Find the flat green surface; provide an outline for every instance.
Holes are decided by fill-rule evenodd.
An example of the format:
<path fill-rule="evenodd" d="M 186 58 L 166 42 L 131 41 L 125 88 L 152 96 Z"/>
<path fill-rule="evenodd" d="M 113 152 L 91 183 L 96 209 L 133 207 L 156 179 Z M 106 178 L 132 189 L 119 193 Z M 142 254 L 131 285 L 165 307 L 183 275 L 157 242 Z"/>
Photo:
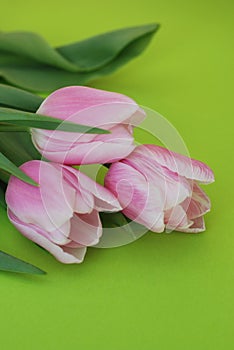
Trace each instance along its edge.
<path fill-rule="evenodd" d="M 162 27 L 145 54 L 112 76 L 96 81 L 93 86 L 128 94 L 141 104 L 157 110 L 171 121 L 183 137 L 192 156 L 207 162 L 214 170 L 217 182 L 206 189 L 212 200 L 213 210 L 206 217 L 207 230 L 204 234 L 192 235 L 179 233 L 167 234 L 149 234 L 131 245 L 114 249 L 89 249 L 85 262 L 78 266 L 66 266 L 59 263 L 51 256 L 20 235 L 8 222 L 5 212 L 1 210 L 0 248 L 48 271 L 48 275 L 42 277 L 26 276 L 1 272 L 0 277 L 1 302 L 0 347 L 5 350 L 58 350 L 62 349 L 151 350 L 210 350 L 233 349 L 234 283 L 233 180 L 232 142 L 233 138 L 233 44 L 234 28 L 233 17 L 234 1 L 199 0 L 195 1 L 174 0 L 116 1 L 75 1 L 56 2 L 43 0 L 26 2 L 13 1 L 1 3 L 1 30 L 29 30 L 36 31 L 48 39 L 51 44 L 60 45 L 112 29 L 157 21 L 161 23 Z"/>

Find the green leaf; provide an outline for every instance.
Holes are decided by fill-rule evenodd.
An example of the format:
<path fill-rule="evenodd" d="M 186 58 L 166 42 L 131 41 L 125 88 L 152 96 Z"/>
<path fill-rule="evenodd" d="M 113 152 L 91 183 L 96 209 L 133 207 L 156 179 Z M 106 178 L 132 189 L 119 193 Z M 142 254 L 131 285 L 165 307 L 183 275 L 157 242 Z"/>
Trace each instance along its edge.
<path fill-rule="evenodd" d="M 131 51 L 131 46 L 133 43 L 137 44 L 143 37 L 145 41 L 150 36 L 155 33 L 159 26 L 158 24 L 150 24 L 148 25 L 140 26 L 121 29 L 98 35 L 80 42 L 57 48 L 57 51 L 72 62 L 76 64 L 80 71 L 84 72 L 96 70 L 105 66 L 114 60 L 118 60 L 118 56 L 124 51 L 129 60 L 141 53 L 144 48 L 141 45 L 138 51 L 134 50 L 134 55 Z"/>
<path fill-rule="evenodd" d="M 0 123 L 0 132 L 28 132 L 28 127 L 23 127 L 12 124 L 6 123 Z M 1 138 L 1 134 L 0 136 Z"/>
<path fill-rule="evenodd" d="M 6 85 L 2 84 L 0 84 L 0 107 L 4 106 L 31 112 L 35 112 L 39 107 L 43 101 L 44 99 L 41 97 L 37 95 L 33 94 L 21 89 Z"/>
<path fill-rule="evenodd" d="M 47 66 L 41 66 L 37 64 L 31 64 L 23 65 L 15 64 L 13 67 L 5 66 L 2 69 L 0 65 L 0 77 L 2 73 L 3 78 L 4 76 L 5 81 L 11 84 L 19 86 L 26 90 L 44 92 L 52 91 L 61 88 L 65 86 L 78 85 L 84 85 L 99 76 L 95 71 L 91 73 L 72 73 L 64 70 L 60 70 L 53 67 Z"/>
<path fill-rule="evenodd" d="M 32 185 L 37 186 L 37 183 L 28 176 L 22 171 L 13 163 L 6 157 L 0 152 L 0 169 L 1 169 L 6 172 L 15 176 L 23 181 L 24 181 Z"/>
<path fill-rule="evenodd" d="M 46 274 L 46 272 L 33 265 L 30 264 L 10 255 L 4 252 L 0 251 L 0 270 L 21 273 L 34 274 L 41 275 Z"/>
<path fill-rule="evenodd" d="M 55 118 L 34 113 L 26 112 L 18 110 L 8 108 L 0 107 L 0 123 L 3 123 L 3 126 L 7 124 L 13 124 L 21 126 L 37 128 L 44 129 L 53 130 L 58 129 L 59 131 L 74 132 L 94 134 L 106 134 L 110 131 L 97 128 L 91 128 L 90 126 L 82 125 L 77 124 L 64 121 L 60 119 Z"/>
<path fill-rule="evenodd" d="M 14 132 L 14 136 L 9 132 L 1 132 L 0 137 L 0 148 L 6 157 L 17 166 L 19 166 L 26 162 L 35 159 L 41 160 L 41 154 L 37 151 L 32 143 L 30 134 L 27 132 Z M 4 171 L 0 171 L 0 178 L 3 182 L 8 183 L 9 178 L 9 174 Z"/>
<path fill-rule="evenodd" d="M 6 209 L 7 208 L 5 200 L 5 195 L 4 191 L 2 187 L 0 187 L 0 205 L 4 208 Z"/>
<path fill-rule="evenodd" d="M 13 136 L 10 132 L 1 132 L 0 137 L 0 149 L 5 156 L 12 161 L 15 165 L 19 166 L 24 163 L 33 159 L 41 159 L 41 155 L 35 148 L 32 143 L 30 134 L 27 132 L 14 132 Z"/>
<path fill-rule="evenodd" d="M 40 55 L 42 45 L 38 45 L 38 40 L 32 41 L 33 33 L 18 33 L 21 37 L 21 42 L 27 42 L 26 48 L 15 40 L 9 40 L 12 34 L 15 38 L 16 33 L 9 33 L 1 43 L 0 39 L 0 74 L 7 82 L 30 90 L 39 91 L 47 91 L 54 90 L 67 85 L 84 85 L 92 80 L 107 74 L 111 73 L 127 62 L 140 54 L 144 50 L 159 27 L 158 23 L 147 25 L 122 29 L 100 35 L 69 45 L 53 49 L 57 58 L 51 54 L 51 50 L 48 50 L 47 54 Z M 64 62 L 58 61 L 58 54 L 72 66 L 65 67 Z M 31 54 L 30 50 L 34 51 L 37 54 Z M 31 46 L 28 44 L 31 39 Z M 45 45 L 42 50 L 46 50 Z"/>
<path fill-rule="evenodd" d="M 24 57 L 33 61 L 39 62 L 48 65 L 71 71 L 76 71 L 77 67 L 73 63 L 69 61 L 61 55 L 54 49 L 41 37 L 38 34 L 29 32 L 12 32 L 8 33 L 0 32 L 0 50 L 8 54 L 12 54 L 16 56 Z"/>

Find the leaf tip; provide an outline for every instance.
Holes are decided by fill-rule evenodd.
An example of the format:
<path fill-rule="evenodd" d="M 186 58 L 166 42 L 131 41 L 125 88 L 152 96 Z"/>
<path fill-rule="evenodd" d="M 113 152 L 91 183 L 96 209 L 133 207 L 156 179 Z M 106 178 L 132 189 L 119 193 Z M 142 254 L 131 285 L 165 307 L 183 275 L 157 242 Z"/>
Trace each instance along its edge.
<path fill-rule="evenodd" d="M 147 26 L 151 27 L 152 32 L 156 32 L 161 26 L 161 24 L 159 23 L 154 22 L 150 24 Z"/>
<path fill-rule="evenodd" d="M 47 275 L 47 272 L 43 270 L 39 269 L 38 270 L 36 274 L 41 275 Z"/>

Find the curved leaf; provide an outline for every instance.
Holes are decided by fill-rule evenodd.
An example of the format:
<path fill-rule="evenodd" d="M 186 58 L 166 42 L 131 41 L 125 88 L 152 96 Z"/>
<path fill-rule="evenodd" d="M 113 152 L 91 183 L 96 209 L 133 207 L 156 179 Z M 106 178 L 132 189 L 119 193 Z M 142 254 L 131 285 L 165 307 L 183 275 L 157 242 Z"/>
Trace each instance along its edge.
<path fill-rule="evenodd" d="M 3 69 L 0 65 L 0 76 L 4 77 L 5 81 L 9 83 L 20 87 L 27 90 L 40 92 L 51 91 L 61 88 L 65 86 L 78 85 L 85 85 L 85 84 L 98 76 L 96 72 L 88 73 L 72 73 L 64 70 L 60 70 L 53 67 L 47 66 L 41 66 L 37 64 L 31 63 L 30 65 L 20 64 L 16 64 L 13 66 L 6 65 Z"/>
<path fill-rule="evenodd" d="M 14 46 L 16 40 L 10 40 L 10 44 L 6 44 L 6 39 L 0 41 L 0 76 L 10 83 L 32 91 L 49 91 L 57 89 L 64 86 L 73 85 L 84 85 L 96 78 L 111 73 L 127 62 L 141 53 L 148 44 L 154 34 L 159 28 L 158 24 L 147 25 L 122 29 L 100 35 L 72 44 L 53 49 L 56 53 L 56 57 L 60 56 L 72 65 L 72 69 L 67 68 L 51 55 L 51 51 L 47 53 L 46 58 L 40 54 L 42 46 L 36 47 L 38 40 L 36 40 L 29 45 L 30 38 L 33 38 L 32 33 L 20 33 L 20 35 L 26 36 L 25 42 L 27 42 L 26 47 L 18 43 Z M 8 40 L 11 35 L 15 36 L 17 33 L 8 33 Z M 32 49 L 37 55 L 29 53 Z M 46 50 L 45 45 L 42 49 Z M 24 41 L 22 36 L 22 43 Z"/>
<path fill-rule="evenodd" d="M 38 184 L 32 179 L 28 176 L 22 171 L 12 162 L 5 156 L 0 152 L 0 169 L 3 170 L 3 171 L 15 176 L 23 181 L 35 186 L 38 186 Z"/>
<path fill-rule="evenodd" d="M 46 274 L 46 272 L 33 265 L 30 264 L 10 255 L 4 252 L 0 251 L 0 270 L 21 273 L 34 274 L 41 275 Z"/>
<path fill-rule="evenodd" d="M 71 71 L 76 71 L 77 67 L 66 59 L 61 55 L 54 49 L 41 37 L 38 34 L 29 32 L 0 32 L 0 51 L 5 52 L 8 54 L 12 54 L 17 56 L 21 56 L 43 64 L 49 65 L 63 69 Z"/>
<path fill-rule="evenodd" d="M 129 59 L 134 57 L 131 51 L 131 44 L 133 43 L 137 44 L 138 40 L 145 39 L 155 33 L 159 26 L 158 24 L 151 24 L 147 25 L 121 29 L 98 35 L 80 42 L 57 48 L 57 51 L 79 67 L 79 71 L 92 71 L 103 67 L 114 60 L 118 59 L 118 54 L 119 56 L 124 49 L 126 57 L 129 55 Z M 141 53 L 142 49 L 137 52 L 137 55 Z"/>
<path fill-rule="evenodd" d="M 36 149 L 33 144 L 31 140 L 31 135 L 27 132 L 14 132 L 14 136 L 9 132 L 1 132 L 0 137 L 0 149 L 8 159 L 12 162 L 17 166 L 19 166 L 24 163 L 33 159 L 41 159 L 42 157 L 40 153 Z"/>
<path fill-rule="evenodd" d="M 44 99 L 41 97 L 32 93 L 30 93 L 24 90 L 10 86 L 2 84 L 0 84 L 0 106 L 9 107 L 18 109 L 31 112 L 35 112 L 39 107 L 43 101 Z"/>

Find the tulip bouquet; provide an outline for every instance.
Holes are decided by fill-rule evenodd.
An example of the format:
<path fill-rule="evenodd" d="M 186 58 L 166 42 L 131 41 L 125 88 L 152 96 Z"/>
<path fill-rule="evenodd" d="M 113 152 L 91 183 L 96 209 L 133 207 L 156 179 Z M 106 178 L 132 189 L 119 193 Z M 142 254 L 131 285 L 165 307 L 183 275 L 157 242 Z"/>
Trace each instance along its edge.
<path fill-rule="evenodd" d="M 52 57 L 57 68 L 61 65 L 69 70 L 76 69 L 59 56 L 69 52 L 74 65 L 76 48 L 72 50 L 70 46 L 56 51 L 56 55 L 49 51 L 39 58 L 34 56 L 24 45 L 24 53 L 28 50 L 24 64 L 22 57 L 18 59 L 15 54 L 23 50 L 19 43 L 15 48 L 13 38 L 10 46 L 18 66 L 23 67 L 27 74 L 16 74 L 13 68 L 4 70 L 4 79 L 31 89 L 38 79 L 31 84 L 27 76 L 31 73 L 40 80 L 39 88 L 59 88 L 44 99 L 37 95 L 4 84 L 0 85 L 2 96 L 0 112 L 1 149 L 0 158 L 1 197 L 0 202 L 7 210 L 9 220 L 22 234 L 49 252 L 60 262 L 68 264 L 82 262 L 88 246 L 101 246 L 105 227 L 125 227 L 124 235 L 132 221 L 136 230 L 142 228 L 144 233 L 150 230 L 154 232 L 177 231 L 196 233 L 205 230 L 203 215 L 210 210 L 210 201 L 198 183 L 208 184 L 215 180 L 210 168 L 203 163 L 153 144 L 135 146 L 133 131 L 147 116 L 144 110 L 131 98 L 121 94 L 78 85 L 68 86 L 60 88 L 61 80 L 49 79 L 53 74 L 48 69 L 48 79 L 42 74 L 41 80 L 35 72 L 45 68 L 45 62 Z M 0 269 L 37 273 L 43 273 L 40 269 L 0 252 Z M 109 52 L 106 58 L 102 55 L 88 56 L 92 65 L 98 71 L 106 72 L 120 59 Z M 83 166 L 97 164 L 107 169 L 102 185 L 83 172 Z M 136 37 L 129 48 L 125 47 L 126 57 L 118 51 L 123 61 L 137 52 L 137 42 Z M 92 74 L 86 69 L 86 73 L 70 73 L 62 77 L 78 78 L 83 74 L 83 80 Z M 5 38 L 0 44 L 0 49 L 8 47 L 10 41 Z M 28 61 L 32 58 L 38 62 L 31 65 L 28 72 Z M 80 67 L 86 67 L 80 53 Z M 140 37 L 141 46 L 147 35 L 145 34 Z M 83 43 L 80 47 L 87 49 L 88 45 Z M 119 230 L 114 238 L 118 240 Z M 98 68 L 97 59 L 102 68 Z M 111 61 L 106 60 L 111 57 Z"/>

